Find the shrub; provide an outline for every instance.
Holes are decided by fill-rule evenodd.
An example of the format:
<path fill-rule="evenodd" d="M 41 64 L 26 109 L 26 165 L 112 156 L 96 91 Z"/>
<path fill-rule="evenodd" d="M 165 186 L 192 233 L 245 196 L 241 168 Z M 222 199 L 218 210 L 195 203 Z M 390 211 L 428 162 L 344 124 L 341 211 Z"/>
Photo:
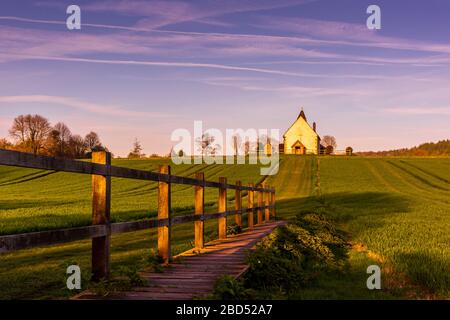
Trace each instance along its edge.
<path fill-rule="evenodd" d="M 280 295 L 289 296 L 301 288 L 311 283 L 321 271 L 339 270 L 343 264 L 339 258 L 346 249 L 346 243 L 342 236 L 324 216 L 318 213 L 303 213 L 298 215 L 294 221 L 277 229 L 258 244 L 256 248 L 247 258 L 249 269 L 245 277 L 245 285 L 258 291 L 260 298 L 275 298 Z"/>
<path fill-rule="evenodd" d="M 228 226 L 227 229 L 227 235 L 233 235 L 238 234 L 242 232 L 242 230 L 241 226 L 240 226 L 235 223 L 232 223 L 234 224 Z"/>
<path fill-rule="evenodd" d="M 214 288 L 212 296 L 213 299 L 224 300 L 243 300 L 254 299 L 255 294 L 253 290 L 249 289 L 246 289 L 242 283 L 233 277 L 228 275 L 224 275 L 217 279 L 214 285 Z"/>

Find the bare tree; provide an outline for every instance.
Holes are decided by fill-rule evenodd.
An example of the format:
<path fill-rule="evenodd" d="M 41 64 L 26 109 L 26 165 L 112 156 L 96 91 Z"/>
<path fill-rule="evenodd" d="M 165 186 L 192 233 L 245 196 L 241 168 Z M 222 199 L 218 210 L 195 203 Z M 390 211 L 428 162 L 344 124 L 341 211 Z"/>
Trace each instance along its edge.
<path fill-rule="evenodd" d="M 240 136 L 236 134 L 237 135 L 233 135 L 232 140 L 233 138 L 233 143 L 234 155 L 237 156 L 239 155 L 239 150 L 241 146 L 241 138 Z"/>
<path fill-rule="evenodd" d="M 217 151 L 220 147 L 220 145 L 214 143 L 216 139 L 216 138 L 208 133 L 204 133 L 201 138 L 197 138 L 196 142 L 203 156 L 214 155 L 215 155 Z"/>
<path fill-rule="evenodd" d="M 19 116 L 14 119 L 13 125 L 10 130 L 10 134 L 14 139 L 18 141 L 22 148 L 35 154 L 40 153 L 43 149 L 46 140 L 51 130 L 51 125 L 47 119 L 39 115 L 27 115 L 25 116 Z"/>
<path fill-rule="evenodd" d="M 13 120 L 13 124 L 9 131 L 11 137 L 21 144 L 25 144 L 26 137 L 27 131 L 26 120 L 26 116 L 24 115 L 20 115 Z"/>
<path fill-rule="evenodd" d="M 325 135 L 321 141 L 322 145 L 326 147 L 330 146 L 334 149 L 338 148 L 337 147 L 337 143 L 336 140 L 334 136 L 326 135 L 326 137 Z"/>
<path fill-rule="evenodd" d="M 87 150 L 84 139 L 79 135 L 74 135 L 70 138 L 69 145 L 70 153 L 71 157 L 76 158 L 84 158 Z"/>
<path fill-rule="evenodd" d="M 245 156 L 249 155 L 251 148 L 251 142 L 248 140 L 246 140 L 244 144 L 244 154 Z"/>
<path fill-rule="evenodd" d="M 91 132 L 87 134 L 84 140 L 85 141 L 85 145 L 88 151 L 88 152 L 92 152 L 100 148 L 102 148 L 102 145 L 99 137 L 97 133 L 91 131 Z"/>
<path fill-rule="evenodd" d="M 0 149 L 11 149 L 13 146 L 8 140 L 4 138 L 0 138 Z"/>
<path fill-rule="evenodd" d="M 59 122 L 54 126 L 54 130 L 58 133 L 57 139 L 58 145 L 58 154 L 61 156 L 65 156 L 68 152 L 68 148 L 72 134 L 68 126 L 61 122 Z"/>

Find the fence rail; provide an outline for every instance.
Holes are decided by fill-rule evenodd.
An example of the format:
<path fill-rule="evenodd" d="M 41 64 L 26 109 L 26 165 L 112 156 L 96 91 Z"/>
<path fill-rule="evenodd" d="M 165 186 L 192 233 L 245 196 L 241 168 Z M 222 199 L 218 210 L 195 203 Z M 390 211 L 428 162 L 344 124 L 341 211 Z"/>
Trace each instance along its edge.
<path fill-rule="evenodd" d="M 158 253 L 167 263 L 171 257 L 171 229 L 173 225 L 190 222 L 194 222 L 195 232 L 195 247 L 200 249 L 204 247 L 204 220 L 218 219 L 218 239 L 226 238 L 227 228 L 227 217 L 234 215 L 237 226 L 242 226 L 242 217 L 244 213 L 248 213 L 248 227 L 254 227 L 254 214 L 256 213 L 257 224 L 269 221 L 271 215 L 275 217 L 275 189 L 264 186 L 255 186 L 251 184 L 243 186 L 239 180 L 234 184 L 228 184 L 226 177 L 220 177 L 219 182 L 205 181 L 203 173 L 198 172 L 194 178 L 171 175 L 169 166 L 160 166 L 159 172 L 154 172 L 111 166 L 111 154 L 107 152 L 93 152 L 92 161 L 88 162 L 56 158 L 0 149 L 0 165 L 92 175 L 92 225 L 82 227 L 0 236 L 0 253 L 8 252 L 27 248 L 68 242 L 86 239 L 92 239 L 92 271 L 94 280 L 109 277 L 110 267 L 110 240 L 111 234 L 122 233 L 154 228 L 158 228 Z M 158 182 L 158 218 L 116 223 L 110 223 L 111 199 L 111 177 L 153 181 Z M 194 196 L 195 202 L 194 214 L 190 215 L 171 217 L 171 188 L 171 184 L 181 184 L 195 186 Z M 206 187 L 219 189 L 218 212 L 214 213 L 204 213 L 204 191 Z M 235 190 L 235 210 L 227 210 L 227 189 Z M 248 191 L 248 208 L 242 209 L 242 191 Z M 257 191 L 257 206 L 254 206 L 254 195 Z"/>

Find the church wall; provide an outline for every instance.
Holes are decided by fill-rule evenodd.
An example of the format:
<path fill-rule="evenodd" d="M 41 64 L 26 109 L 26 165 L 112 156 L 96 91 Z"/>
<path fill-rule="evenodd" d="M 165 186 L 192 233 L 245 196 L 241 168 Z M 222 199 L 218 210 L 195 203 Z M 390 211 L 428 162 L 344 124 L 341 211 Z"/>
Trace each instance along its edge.
<path fill-rule="evenodd" d="M 295 153 L 295 150 L 292 150 L 291 147 L 298 139 L 306 148 L 307 153 L 318 154 L 318 135 L 309 125 L 304 119 L 300 117 L 284 135 L 284 142 L 285 154 L 291 154 Z"/>

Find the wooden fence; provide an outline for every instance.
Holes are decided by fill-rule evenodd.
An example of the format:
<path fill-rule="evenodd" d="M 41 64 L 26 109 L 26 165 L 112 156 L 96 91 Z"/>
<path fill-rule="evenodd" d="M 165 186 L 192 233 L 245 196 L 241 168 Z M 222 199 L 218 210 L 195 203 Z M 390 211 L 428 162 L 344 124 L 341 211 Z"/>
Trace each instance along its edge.
<path fill-rule="evenodd" d="M 265 185 L 255 187 L 252 183 L 245 187 L 238 181 L 235 185 L 227 183 L 227 178 L 221 177 L 218 182 L 206 181 L 203 173 L 196 173 L 195 178 L 191 178 L 172 175 L 170 171 L 170 166 L 160 166 L 159 172 L 154 172 L 111 166 L 111 154 L 106 152 L 93 152 L 91 162 L 86 162 L 48 157 L 6 150 L 0 150 L 0 165 L 12 166 L 92 175 L 92 225 L 82 227 L 0 236 L 0 254 L 20 249 L 68 242 L 85 239 L 92 239 L 92 267 L 93 281 L 109 277 L 110 269 L 110 242 L 111 234 L 121 233 L 153 228 L 157 228 L 158 253 L 167 263 L 171 257 L 171 226 L 194 221 L 195 237 L 194 246 L 199 249 L 204 247 L 204 221 L 212 219 L 218 219 L 218 239 L 224 239 L 227 235 L 227 216 L 234 215 L 236 224 L 242 226 L 242 213 L 248 213 L 248 228 L 254 227 L 254 212 L 258 224 L 269 221 L 270 215 L 275 216 L 275 190 Z M 153 181 L 158 182 L 158 217 L 154 219 L 115 223 L 110 223 L 111 199 L 111 177 Z M 171 217 L 171 184 L 181 184 L 194 186 L 194 214 L 190 215 Z M 204 191 L 206 187 L 219 189 L 218 213 L 204 213 Z M 235 210 L 227 210 L 227 189 L 235 189 Z M 248 191 L 248 204 L 246 209 L 242 209 L 242 191 Z M 255 192 L 257 192 L 257 206 L 254 205 Z"/>

